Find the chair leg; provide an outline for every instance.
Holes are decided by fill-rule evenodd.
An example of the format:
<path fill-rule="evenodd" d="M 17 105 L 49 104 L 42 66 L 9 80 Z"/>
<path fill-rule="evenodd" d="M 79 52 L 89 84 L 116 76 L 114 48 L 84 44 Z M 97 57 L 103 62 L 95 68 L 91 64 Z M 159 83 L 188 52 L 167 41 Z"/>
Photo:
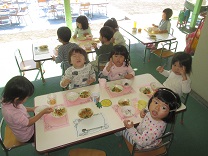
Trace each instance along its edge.
<path fill-rule="evenodd" d="M 184 124 L 183 120 L 184 114 L 184 112 L 182 112 L 181 119 L 180 123 L 183 125 Z"/>

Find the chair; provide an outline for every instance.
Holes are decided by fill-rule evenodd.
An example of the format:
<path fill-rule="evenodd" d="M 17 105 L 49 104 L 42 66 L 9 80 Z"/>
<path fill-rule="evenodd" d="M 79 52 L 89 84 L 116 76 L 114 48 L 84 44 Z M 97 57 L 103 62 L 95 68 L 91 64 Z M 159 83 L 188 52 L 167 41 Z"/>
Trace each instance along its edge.
<path fill-rule="evenodd" d="M 84 2 L 86 3 L 83 2 L 81 3 L 80 4 L 80 10 L 79 8 L 80 12 L 81 15 L 83 11 L 84 13 L 87 12 L 88 12 L 88 17 L 92 17 L 92 15 L 90 15 L 91 11 L 90 2 Z"/>
<path fill-rule="evenodd" d="M 99 79 L 100 77 L 104 77 L 102 75 L 102 72 L 101 72 L 104 68 L 109 59 L 108 60 L 110 53 L 106 53 L 104 54 L 100 54 L 97 59 L 98 59 L 98 75 Z"/>
<path fill-rule="evenodd" d="M 181 98 L 183 104 L 186 106 L 187 101 L 189 96 L 189 93 L 186 94 L 184 93 Z M 183 111 L 181 116 L 181 120 L 180 123 L 183 124 L 184 123 L 183 119 L 184 115 L 185 112 Z"/>
<path fill-rule="evenodd" d="M 149 60 L 148 60 L 150 63 L 151 54 L 155 54 L 157 56 L 161 59 L 161 65 L 162 63 L 162 59 L 166 59 L 166 63 L 167 63 L 167 59 L 170 57 L 172 57 L 175 53 L 177 49 L 178 41 L 174 41 L 169 43 L 167 42 L 161 46 L 163 47 L 155 50 L 151 50 L 151 52 L 149 56 Z"/>
<path fill-rule="evenodd" d="M 128 142 L 124 137 L 124 139 L 129 150 L 131 154 L 131 156 L 158 156 L 165 155 L 167 154 L 171 144 L 174 136 L 173 132 L 168 132 L 166 133 L 157 139 L 162 139 L 162 141 L 158 146 L 148 149 L 139 149 L 136 147 L 136 143 L 133 145 Z"/>
<path fill-rule="evenodd" d="M 3 149 L 6 154 L 6 156 L 9 156 L 9 151 L 10 151 L 15 148 L 25 145 L 27 145 L 27 143 L 23 143 L 18 141 L 12 131 L 4 122 L 4 118 L 2 118 L 0 124 L 0 143 Z M 3 136 L 4 134 L 4 138 Z"/>
<path fill-rule="evenodd" d="M 77 148 L 79 149 L 74 149 L 70 150 L 69 155 L 70 156 L 106 156 L 106 153 L 104 151 L 93 149 L 85 149 Z"/>
<path fill-rule="evenodd" d="M 19 49 L 17 49 L 14 54 L 15 55 L 15 59 L 19 70 L 21 76 L 24 76 L 26 71 L 37 70 L 38 70 L 38 72 L 36 76 L 35 80 L 37 80 L 37 78 L 42 69 L 39 65 L 39 63 L 34 61 L 35 60 L 24 60 Z M 42 65 L 44 63 L 41 63 L 41 67 Z M 44 73 L 45 73 L 44 69 L 43 72 Z"/>
<path fill-rule="evenodd" d="M 125 40 L 126 46 L 128 48 L 129 54 L 130 52 L 130 43 L 131 45 L 130 39 L 123 35 L 123 36 Z"/>

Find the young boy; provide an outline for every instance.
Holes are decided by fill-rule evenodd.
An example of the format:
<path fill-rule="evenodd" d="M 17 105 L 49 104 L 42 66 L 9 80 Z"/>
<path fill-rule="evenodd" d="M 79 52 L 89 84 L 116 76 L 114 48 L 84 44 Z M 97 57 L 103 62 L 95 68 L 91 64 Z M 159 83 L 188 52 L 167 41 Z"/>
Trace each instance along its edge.
<path fill-rule="evenodd" d="M 97 72 L 98 60 L 98 56 L 101 54 L 110 53 L 113 49 L 113 43 L 111 42 L 111 38 L 112 38 L 114 34 L 113 29 L 107 26 L 105 26 L 100 29 L 100 36 L 99 40 L 100 40 L 102 44 L 98 50 L 98 48 L 96 43 L 93 43 L 92 45 L 95 49 L 97 57 L 96 56 L 96 60 L 91 62 L 91 63 L 94 67 Z M 108 56 L 104 57 L 102 57 L 102 63 L 103 61 L 108 62 Z"/>
<path fill-rule="evenodd" d="M 53 61 L 55 61 L 57 63 L 61 63 L 61 67 L 64 74 L 65 70 L 71 65 L 68 62 L 68 58 L 69 52 L 72 48 L 76 47 L 80 47 L 78 45 L 74 43 L 70 43 L 69 41 L 71 38 L 71 30 L 67 27 L 61 27 L 57 30 L 57 34 L 59 42 L 63 43 L 62 44 L 58 49 L 58 54 L 56 58 L 56 56 L 52 56 Z"/>

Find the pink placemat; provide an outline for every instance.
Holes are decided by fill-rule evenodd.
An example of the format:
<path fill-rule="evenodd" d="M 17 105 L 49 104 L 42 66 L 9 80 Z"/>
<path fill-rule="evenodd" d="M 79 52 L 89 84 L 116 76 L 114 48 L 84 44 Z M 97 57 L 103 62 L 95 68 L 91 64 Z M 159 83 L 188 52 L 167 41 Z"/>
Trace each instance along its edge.
<path fill-rule="evenodd" d="M 118 97 L 123 95 L 130 94 L 135 92 L 133 88 L 130 86 L 128 87 L 123 87 L 123 90 L 120 92 L 112 92 L 109 87 L 106 87 L 107 92 L 111 98 Z"/>
<path fill-rule="evenodd" d="M 50 114 L 44 115 L 44 130 L 47 131 L 53 130 L 55 129 L 64 127 L 69 126 L 68 115 L 66 114 L 65 116 L 57 118 L 52 116 L 51 112 Z"/>
<path fill-rule="evenodd" d="M 117 105 L 113 105 L 112 107 L 117 114 L 120 118 L 122 120 L 124 120 L 132 117 L 136 117 L 136 119 L 139 115 L 140 112 L 137 108 L 133 107 L 135 108 L 135 112 L 133 116 L 124 116 L 121 110 L 121 107 Z"/>
<path fill-rule="evenodd" d="M 86 98 L 80 98 L 80 97 L 76 100 L 75 101 L 71 101 L 67 100 L 66 95 L 65 93 L 63 96 L 64 100 L 64 104 L 68 107 L 81 104 L 87 103 L 91 101 L 91 98 L 90 97 Z"/>

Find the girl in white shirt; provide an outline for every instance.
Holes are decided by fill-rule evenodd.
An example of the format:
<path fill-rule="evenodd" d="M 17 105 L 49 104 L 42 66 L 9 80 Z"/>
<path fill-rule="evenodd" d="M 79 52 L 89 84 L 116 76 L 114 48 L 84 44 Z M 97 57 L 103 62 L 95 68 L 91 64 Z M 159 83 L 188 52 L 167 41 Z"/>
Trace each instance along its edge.
<path fill-rule="evenodd" d="M 158 72 L 166 77 L 167 77 L 166 81 L 162 84 L 166 87 L 172 90 L 181 96 L 182 96 L 184 92 L 185 94 L 189 93 L 191 90 L 191 81 L 190 76 L 192 64 L 192 59 L 191 55 L 184 52 L 178 52 L 176 53 L 175 53 L 172 59 L 171 66 L 172 64 L 172 68 L 170 71 L 164 70 L 164 67 L 162 66 L 158 66 L 156 69 Z"/>

